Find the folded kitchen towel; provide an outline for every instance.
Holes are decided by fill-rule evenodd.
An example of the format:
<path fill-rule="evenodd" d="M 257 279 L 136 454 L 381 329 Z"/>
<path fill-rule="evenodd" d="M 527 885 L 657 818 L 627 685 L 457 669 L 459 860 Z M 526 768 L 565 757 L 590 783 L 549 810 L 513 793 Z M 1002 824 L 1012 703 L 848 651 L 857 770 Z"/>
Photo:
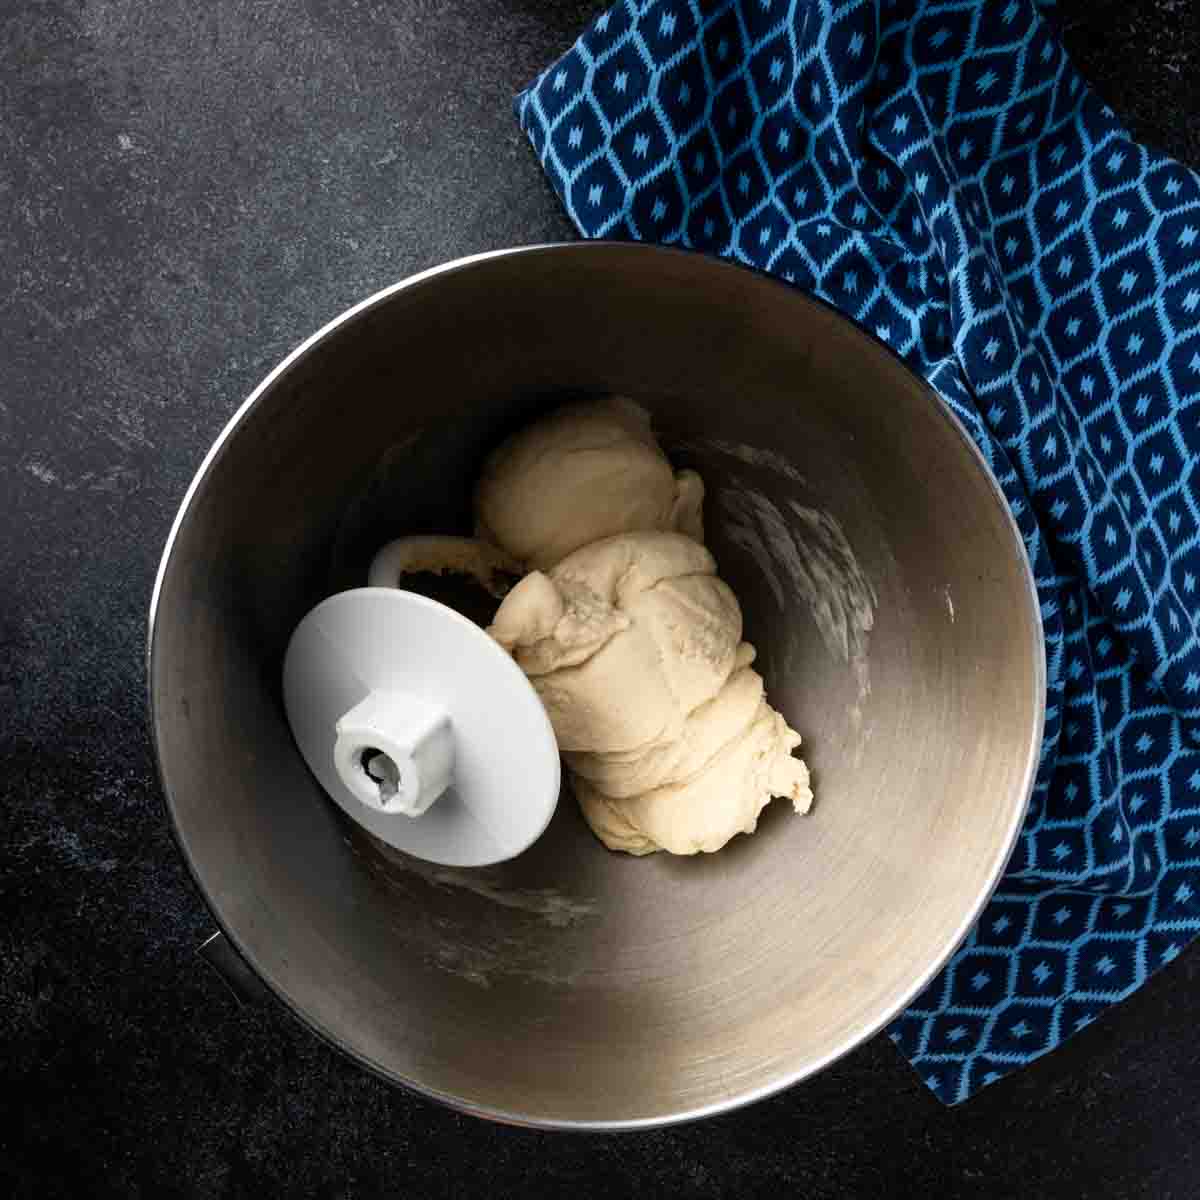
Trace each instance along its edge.
<path fill-rule="evenodd" d="M 1132 139 L 1071 66 L 1034 0 L 732 0 L 626 0 L 602 15 L 516 101 L 520 122 L 582 235 L 661 242 L 708 251 L 769 271 L 829 302 L 891 345 L 938 390 L 970 431 L 1000 481 L 1033 561 L 1047 646 L 1048 690 L 1044 751 L 1029 814 L 1009 869 L 979 923 L 947 967 L 894 1023 L 889 1034 L 937 1096 L 952 1104 L 1046 1052 L 1138 987 L 1200 931 L 1200 177 Z"/>

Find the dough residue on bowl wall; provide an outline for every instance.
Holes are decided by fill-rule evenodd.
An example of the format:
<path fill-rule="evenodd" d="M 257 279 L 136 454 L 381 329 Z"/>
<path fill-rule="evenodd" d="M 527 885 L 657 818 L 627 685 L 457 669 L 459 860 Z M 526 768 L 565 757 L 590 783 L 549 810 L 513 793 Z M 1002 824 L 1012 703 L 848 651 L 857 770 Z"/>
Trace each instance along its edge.
<path fill-rule="evenodd" d="M 706 439 L 679 442 L 674 448 L 679 452 L 695 454 L 702 457 L 716 455 L 736 459 L 747 466 L 764 468 L 778 476 L 800 485 L 806 485 L 806 478 L 787 457 L 771 449 L 751 446 L 722 439 Z"/>
<path fill-rule="evenodd" d="M 869 645 L 878 602 L 877 594 L 835 516 L 790 494 L 805 486 L 805 478 L 794 466 L 775 452 L 715 439 L 681 442 L 677 449 L 699 464 L 708 461 L 718 468 L 710 474 L 722 484 L 711 491 L 713 510 L 709 520 L 755 563 L 781 614 L 787 611 L 791 597 L 801 598 L 829 655 L 851 669 L 859 696 L 849 715 L 857 725 L 861 720 L 861 703 L 870 692 Z M 783 664 L 788 671 L 803 669 L 793 645 Z M 769 473 L 772 496 L 763 489 L 763 472 Z M 737 466 L 755 468 L 756 480 Z"/>
<path fill-rule="evenodd" d="M 455 869 L 428 863 L 400 852 L 355 826 L 344 841 L 388 889 L 400 895 L 404 920 L 397 922 L 397 936 L 419 948 L 427 965 L 480 987 L 489 987 L 498 977 L 512 977 L 565 986 L 577 983 L 577 973 L 562 969 L 561 956 L 549 951 L 555 940 L 546 938 L 546 928 L 565 932 L 599 917 L 599 905 L 592 900 L 570 896 L 554 888 L 516 888 L 506 885 L 503 871 L 492 869 Z M 463 903 L 450 908 L 428 903 L 427 889 L 464 893 Z M 503 913 L 518 913 L 516 921 Z"/>

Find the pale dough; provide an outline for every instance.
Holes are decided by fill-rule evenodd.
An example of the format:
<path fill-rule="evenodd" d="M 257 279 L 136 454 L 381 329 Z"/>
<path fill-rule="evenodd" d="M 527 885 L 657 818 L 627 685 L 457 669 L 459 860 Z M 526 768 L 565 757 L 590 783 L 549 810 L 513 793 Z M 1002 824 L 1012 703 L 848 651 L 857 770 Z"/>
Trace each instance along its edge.
<path fill-rule="evenodd" d="M 640 855 L 663 849 L 678 855 L 717 850 L 739 832 L 753 833 L 759 813 L 774 795 L 788 796 L 798 812 L 807 812 L 812 800 L 805 763 L 791 754 L 801 740 L 764 698 L 762 678 L 751 667 L 754 648 L 741 640 L 742 615 L 734 594 L 717 576 L 713 557 L 698 541 L 672 532 L 631 532 L 586 544 L 547 571 L 528 574 L 504 599 L 490 631 L 527 674 L 544 703 L 574 781 L 583 814 L 596 835 L 612 849 Z"/>
<path fill-rule="evenodd" d="M 407 572 L 448 570 L 469 573 L 496 595 L 504 595 L 510 576 L 531 569 L 504 597 L 489 631 L 523 669 L 545 704 L 586 821 L 607 847 L 637 855 L 663 850 L 682 855 L 718 850 L 738 833 L 753 833 L 760 812 L 774 795 L 790 798 L 797 812 L 807 812 L 812 802 L 807 767 L 793 752 L 801 739 L 765 698 L 762 677 L 753 669 L 754 647 L 743 641 L 741 608 L 703 543 L 703 481 L 693 471 L 674 472 L 654 437 L 647 414 L 627 400 L 568 405 L 508 440 L 488 460 L 475 493 L 478 538 L 407 538 L 381 549 L 370 571 L 371 583 L 391 587 Z"/>
<path fill-rule="evenodd" d="M 476 494 L 480 532 L 513 556 L 537 567 L 506 596 L 489 631 L 522 667 L 545 704 L 588 824 L 607 847 L 633 854 L 714 852 L 739 833 L 754 833 L 760 812 L 773 796 L 788 796 L 797 812 L 807 812 L 812 802 L 808 769 L 793 753 L 800 736 L 765 699 L 762 678 L 751 666 L 756 650 L 742 639 L 742 611 L 702 542 L 702 481 L 690 472 L 674 475 L 639 408 L 613 401 L 565 408 L 509 441 L 492 460 Z"/>
<path fill-rule="evenodd" d="M 703 543 L 701 516 L 704 484 L 693 470 L 675 473 L 652 433 L 647 413 L 626 399 L 612 398 L 603 401 L 567 405 L 510 438 L 488 458 L 476 487 L 475 502 L 478 535 L 532 568 L 545 570 L 578 548 L 613 534 L 638 530 L 677 530 Z"/>
<path fill-rule="evenodd" d="M 543 699 L 562 752 L 646 754 L 679 741 L 689 714 L 717 696 L 732 672 L 741 638 L 741 612 L 733 592 L 717 577 L 711 554 L 699 543 L 675 533 L 631 533 L 603 539 L 574 552 L 547 573 L 533 572 L 515 586 L 500 608 L 489 632 L 511 652 Z"/>

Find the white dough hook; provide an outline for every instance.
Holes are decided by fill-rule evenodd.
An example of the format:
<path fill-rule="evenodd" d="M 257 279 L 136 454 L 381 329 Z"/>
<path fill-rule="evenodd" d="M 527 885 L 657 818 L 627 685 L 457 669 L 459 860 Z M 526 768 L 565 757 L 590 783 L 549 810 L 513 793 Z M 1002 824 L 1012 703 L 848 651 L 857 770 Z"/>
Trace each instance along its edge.
<path fill-rule="evenodd" d="M 317 605 L 298 625 L 286 650 L 283 675 L 284 705 L 299 749 L 323 788 L 346 813 L 382 841 L 409 854 L 441 865 L 480 866 L 511 859 L 532 844 L 547 827 L 557 804 L 561 771 L 556 740 L 540 698 L 510 655 L 483 630 L 452 609 L 426 597 L 394 587 L 365 587 L 337 594 Z"/>

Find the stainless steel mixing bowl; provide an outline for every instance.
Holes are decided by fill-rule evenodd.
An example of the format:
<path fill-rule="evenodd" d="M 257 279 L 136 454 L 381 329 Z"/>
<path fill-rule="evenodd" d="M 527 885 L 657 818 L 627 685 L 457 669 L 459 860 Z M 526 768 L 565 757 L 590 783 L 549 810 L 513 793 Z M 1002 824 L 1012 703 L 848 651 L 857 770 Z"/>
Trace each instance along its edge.
<path fill-rule="evenodd" d="M 151 614 L 150 685 L 153 726 L 167 803 L 180 847 L 220 926 L 270 988 L 308 1025 L 381 1075 L 478 1114 L 551 1127 L 619 1127 L 668 1122 L 725 1110 L 806 1078 L 879 1030 L 932 976 L 967 931 L 998 879 L 1024 815 L 1043 724 L 1044 662 L 1036 598 L 1021 541 L 993 478 L 948 409 L 880 343 L 783 283 L 694 254 L 619 244 L 585 244 L 485 254 L 416 276 L 359 304 L 305 343 L 262 383 L 215 443 L 184 500 L 164 555 Z M 309 775 L 291 739 L 280 701 L 280 655 L 306 609 L 335 589 L 361 584 L 373 550 L 398 533 L 470 531 L 469 490 L 484 455 L 502 436 L 569 394 L 631 395 L 650 410 L 669 454 L 705 475 L 710 544 L 743 605 L 773 701 L 804 736 L 818 803 L 808 818 L 779 801 L 766 809 L 758 832 L 711 856 L 631 858 L 606 852 L 565 795 L 547 835 L 517 861 L 480 872 L 440 870 L 385 855 L 342 818 Z"/>

